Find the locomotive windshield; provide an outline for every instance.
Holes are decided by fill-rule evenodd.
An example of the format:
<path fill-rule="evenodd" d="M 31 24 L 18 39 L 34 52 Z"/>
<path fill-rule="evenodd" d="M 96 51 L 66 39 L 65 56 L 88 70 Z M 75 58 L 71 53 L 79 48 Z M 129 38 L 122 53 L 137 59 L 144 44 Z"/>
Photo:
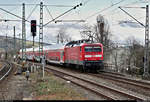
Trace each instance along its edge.
<path fill-rule="evenodd" d="M 87 46 L 83 49 L 85 49 L 85 52 L 101 52 L 101 47 L 99 46 Z"/>

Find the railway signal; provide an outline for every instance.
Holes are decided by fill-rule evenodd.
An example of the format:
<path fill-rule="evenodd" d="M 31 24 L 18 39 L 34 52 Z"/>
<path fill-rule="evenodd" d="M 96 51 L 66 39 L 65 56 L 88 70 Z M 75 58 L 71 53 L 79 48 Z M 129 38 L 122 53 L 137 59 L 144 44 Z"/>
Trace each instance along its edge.
<path fill-rule="evenodd" d="M 36 36 L 36 20 L 31 20 L 31 30 L 32 36 Z"/>
<path fill-rule="evenodd" d="M 34 65 L 34 38 L 36 35 L 36 20 L 31 20 L 31 31 L 33 38 L 33 54 L 32 58 L 33 62 L 33 66 L 32 64 L 33 70 L 35 68 Z"/>

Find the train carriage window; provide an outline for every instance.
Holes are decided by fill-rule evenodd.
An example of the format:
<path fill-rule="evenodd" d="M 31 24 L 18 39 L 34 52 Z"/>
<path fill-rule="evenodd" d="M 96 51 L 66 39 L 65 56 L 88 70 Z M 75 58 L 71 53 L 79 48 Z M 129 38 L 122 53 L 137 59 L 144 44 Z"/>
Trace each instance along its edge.
<path fill-rule="evenodd" d="M 93 47 L 93 51 L 96 52 L 101 52 L 101 50 L 100 46 L 95 46 L 97 47 Z"/>
<path fill-rule="evenodd" d="M 85 52 L 92 52 L 92 47 L 85 47 Z"/>
<path fill-rule="evenodd" d="M 87 46 L 83 49 L 85 49 L 85 52 L 101 52 L 101 47 L 99 46 Z"/>

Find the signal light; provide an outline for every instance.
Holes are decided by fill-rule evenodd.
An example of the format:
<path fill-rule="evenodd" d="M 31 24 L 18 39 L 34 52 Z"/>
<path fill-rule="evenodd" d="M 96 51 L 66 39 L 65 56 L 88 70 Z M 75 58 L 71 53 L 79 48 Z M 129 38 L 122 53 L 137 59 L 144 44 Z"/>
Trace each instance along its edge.
<path fill-rule="evenodd" d="M 36 20 L 31 20 L 31 30 L 32 36 L 36 36 Z"/>

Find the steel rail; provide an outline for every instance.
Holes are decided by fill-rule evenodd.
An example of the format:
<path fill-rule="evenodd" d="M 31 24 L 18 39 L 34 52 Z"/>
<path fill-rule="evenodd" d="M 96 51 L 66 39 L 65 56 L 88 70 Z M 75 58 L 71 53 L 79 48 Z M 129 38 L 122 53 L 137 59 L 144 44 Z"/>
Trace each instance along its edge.
<path fill-rule="evenodd" d="M 114 75 L 125 76 L 125 75 L 117 72 L 105 71 L 103 72 L 107 74 L 108 73 Z M 101 74 L 101 73 L 100 72 L 100 74 Z"/>
<path fill-rule="evenodd" d="M 95 83 L 96 82 L 86 80 L 72 75 L 67 73 L 65 73 L 61 71 L 55 70 L 57 69 L 52 69 L 47 66 L 45 67 L 54 71 L 59 71 L 57 72 L 62 73 L 75 78 L 86 82 L 92 84 L 94 84 L 99 87 L 106 88 L 107 89 L 118 93 L 119 92 L 121 94 L 131 98 L 131 99 L 142 100 L 146 100 L 144 98 L 137 96 L 136 96 L 132 94 L 123 92 L 124 91 L 120 91 L 116 89 L 115 89 L 102 85 Z M 37 63 L 37 65 L 41 66 L 41 64 Z M 63 78 L 62 76 L 61 78 Z M 67 78 L 66 80 L 68 80 Z M 78 84 L 80 83 L 76 83 Z M 71 80 L 71 82 L 72 82 L 72 81 Z M 79 85 L 79 86 L 80 86 L 81 85 Z"/>
<path fill-rule="evenodd" d="M 0 70 L 1 71 L 5 68 L 6 64 L 5 66 L 4 64 Z"/>
<path fill-rule="evenodd" d="M 150 90 L 150 87 L 144 86 L 143 84 L 139 84 L 134 82 L 130 82 L 126 80 L 122 80 L 114 77 L 107 76 L 95 74 L 90 74 L 88 75 L 94 76 L 98 78 L 102 78 L 111 80 L 116 81 L 118 82 L 127 84 L 135 86 L 146 89 Z"/>
<path fill-rule="evenodd" d="M 150 83 L 141 81 L 133 80 L 135 79 L 125 78 L 120 76 L 116 76 L 107 74 L 102 73 L 104 74 L 101 75 L 105 75 L 106 77 L 106 75 L 110 77 L 115 77 L 113 78 L 124 80 L 137 83 L 144 85 L 143 84 L 150 86 Z"/>
<path fill-rule="evenodd" d="M 105 95 L 93 89 L 87 87 L 72 80 L 70 80 L 73 84 L 75 84 L 81 87 L 94 93 L 97 95 L 102 96 L 102 97 L 107 99 L 110 100 L 116 100 L 114 98 L 110 97 L 107 95 Z M 55 76 L 60 77 L 60 78 L 66 80 L 67 81 L 70 79 L 68 79 L 62 76 L 65 74 L 61 75 L 63 73 L 61 71 L 53 70 L 53 73 Z M 52 70 L 47 67 L 46 67 L 45 71 L 49 72 L 51 70 L 52 72 Z M 41 66 L 43 66 L 39 63 L 35 63 L 36 65 Z M 18 65 L 20 64 L 15 64 Z M 58 73 L 59 71 L 59 75 Z M 30 62 L 29 61 L 29 63 L 30 63 Z M 60 75 L 60 73 L 61 73 L 61 74 Z"/>
<path fill-rule="evenodd" d="M 2 69 L 4 70 L 4 68 L 9 67 L 9 69 L 0 79 L 1 82 L 9 73 L 12 69 L 12 67 L 9 62 L 9 66 L 4 65 L 6 66 Z M 2 70 L 1 69 L 1 71 L 2 71 Z"/>
<path fill-rule="evenodd" d="M 95 85 L 99 87 L 101 87 L 114 92 L 124 95 L 130 98 L 142 101 L 145 100 L 144 98 L 140 97 L 127 93 L 126 93 L 122 91 L 120 91 L 116 89 L 114 89 L 110 87 L 98 84 L 94 82 L 87 80 L 86 80 L 82 78 L 80 78 L 76 76 L 70 75 L 72 74 L 65 73 L 61 71 L 56 70 L 48 67 L 45 68 L 47 68 L 54 71 L 65 74 L 66 75 L 70 76 L 79 80 L 81 80 L 91 84 Z"/>
<path fill-rule="evenodd" d="M 62 77 L 62 75 L 54 73 L 53 73 L 55 76 L 60 77 L 60 78 L 65 80 L 68 81 L 68 80 L 72 82 L 71 83 L 75 84 L 81 87 L 94 93 L 97 95 L 102 96 L 102 97 L 107 99 L 110 100 L 116 100 L 114 98 L 110 97 L 99 92 L 93 89 L 87 87 L 83 85 L 72 80 L 70 80 L 64 77 Z M 51 70 L 46 69 L 45 70 L 49 72 Z M 59 73 L 60 73 L 60 72 L 59 71 Z"/>

